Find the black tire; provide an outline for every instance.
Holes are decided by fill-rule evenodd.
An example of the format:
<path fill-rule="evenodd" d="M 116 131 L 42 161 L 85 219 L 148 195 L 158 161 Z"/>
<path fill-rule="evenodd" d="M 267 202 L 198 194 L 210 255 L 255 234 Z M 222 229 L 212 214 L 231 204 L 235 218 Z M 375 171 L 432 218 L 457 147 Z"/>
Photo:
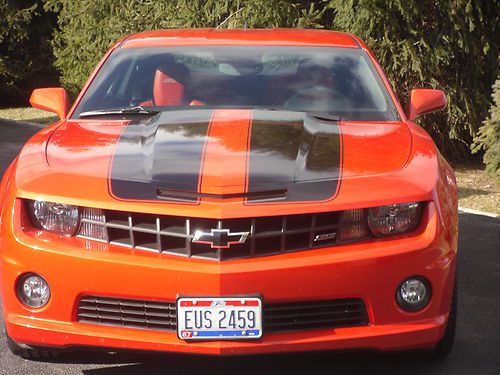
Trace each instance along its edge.
<path fill-rule="evenodd" d="M 426 354 L 430 359 L 439 360 L 446 358 L 451 351 L 453 346 L 455 336 L 457 317 L 458 293 L 458 289 L 457 282 L 455 279 L 455 282 L 450 310 L 450 311 L 444 335 L 435 347 L 426 353 Z"/>
<path fill-rule="evenodd" d="M 7 345 L 12 354 L 23 358 L 28 360 L 37 361 L 50 361 L 58 358 L 59 352 L 53 349 L 38 347 L 32 347 L 18 344 L 10 337 L 5 329 L 4 329 L 6 337 Z"/>

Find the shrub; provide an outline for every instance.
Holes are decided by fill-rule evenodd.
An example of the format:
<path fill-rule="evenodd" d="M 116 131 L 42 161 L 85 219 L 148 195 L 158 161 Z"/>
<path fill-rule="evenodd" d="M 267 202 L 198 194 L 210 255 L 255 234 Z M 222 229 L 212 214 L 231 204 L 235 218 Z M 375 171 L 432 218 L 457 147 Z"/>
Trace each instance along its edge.
<path fill-rule="evenodd" d="M 474 140 L 473 152 L 477 152 L 481 149 L 485 151 L 483 160 L 486 165 L 485 171 L 494 178 L 500 185 L 500 76 L 493 87 L 492 102 L 489 117 L 484 122 L 478 133 L 478 135 Z"/>

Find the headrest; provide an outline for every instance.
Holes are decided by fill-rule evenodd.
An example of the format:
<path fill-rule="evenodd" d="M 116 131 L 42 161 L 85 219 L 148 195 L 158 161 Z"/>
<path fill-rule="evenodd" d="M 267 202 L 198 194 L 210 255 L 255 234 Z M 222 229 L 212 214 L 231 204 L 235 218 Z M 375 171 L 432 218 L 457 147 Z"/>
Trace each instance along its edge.
<path fill-rule="evenodd" d="M 332 71 L 329 62 L 318 59 L 313 60 L 311 59 L 305 59 L 300 62 L 296 72 L 296 78 L 298 83 L 302 85 L 305 84 L 311 86 L 321 86 L 326 87 L 331 89 L 334 85 L 334 81 Z"/>
<path fill-rule="evenodd" d="M 156 69 L 154 80 L 154 87 L 153 92 L 155 105 L 160 106 L 175 106 L 184 104 L 184 100 L 185 84 L 190 73 L 184 64 L 176 63 L 170 63 L 172 64 L 162 65 Z"/>
<path fill-rule="evenodd" d="M 300 61 L 300 62 L 297 68 L 296 75 L 301 76 L 317 73 L 318 72 L 322 74 L 329 74 L 331 68 L 329 63 L 320 59 L 314 60 L 308 58 Z"/>

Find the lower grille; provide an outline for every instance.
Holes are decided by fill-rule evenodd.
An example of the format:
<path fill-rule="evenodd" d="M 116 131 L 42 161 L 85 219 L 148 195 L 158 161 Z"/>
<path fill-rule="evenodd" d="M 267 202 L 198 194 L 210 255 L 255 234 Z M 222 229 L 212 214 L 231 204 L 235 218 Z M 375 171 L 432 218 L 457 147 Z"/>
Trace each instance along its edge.
<path fill-rule="evenodd" d="M 329 329 L 343 327 L 363 326 L 368 324 L 368 317 L 364 302 L 359 299 L 339 299 L 333 300 L 263 304 L 263 325 L 264 333 L 316 329 Z M 155 330 L 175 331 L 177 327 L 175 302 L 157 302 L 103 297 L 87 296 L 79 301 L 77 316 L 79 322 L 102 325 Z"/>
<path fill-rule="evenodd" d="M 363 326 L 368 324 L 368 320 L 366 308 L 364 302 L 359 299 L 341 299 L 333 300 L 304 302 L 282 303 L 271 304 L 264 306 L 264 328 L 265 332 L 271 332 L 301 330 L 324 328 L 334 328 L 358 326 Z"/>
<path fill-rule="evenodd" d="M 132 328 L 139 328 L 157 330 L 176 330 L 176 308 L 175 303 L 156 302 L 124 299 L 119 299 L 99 297 L 85 297 L 80 300 L 77 315 L 77 320 L 83 322 L 104 325 L 120 326 Z"/>

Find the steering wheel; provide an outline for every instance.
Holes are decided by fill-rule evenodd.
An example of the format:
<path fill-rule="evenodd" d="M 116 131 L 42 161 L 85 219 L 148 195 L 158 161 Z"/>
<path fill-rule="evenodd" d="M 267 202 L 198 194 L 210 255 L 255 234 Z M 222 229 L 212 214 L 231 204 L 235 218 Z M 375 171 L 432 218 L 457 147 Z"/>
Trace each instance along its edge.
<path fill-rule="evenodd" d="M 300 91 L 287 99 L 283 104 L 283 108 L 306 108 L 317 109 L 318 106 L 328 108 L 322 108 L 318 110 L 343 110 L 350 107 L 350 100 L 339 91 L 322 86 L 311 86 Z"/>

